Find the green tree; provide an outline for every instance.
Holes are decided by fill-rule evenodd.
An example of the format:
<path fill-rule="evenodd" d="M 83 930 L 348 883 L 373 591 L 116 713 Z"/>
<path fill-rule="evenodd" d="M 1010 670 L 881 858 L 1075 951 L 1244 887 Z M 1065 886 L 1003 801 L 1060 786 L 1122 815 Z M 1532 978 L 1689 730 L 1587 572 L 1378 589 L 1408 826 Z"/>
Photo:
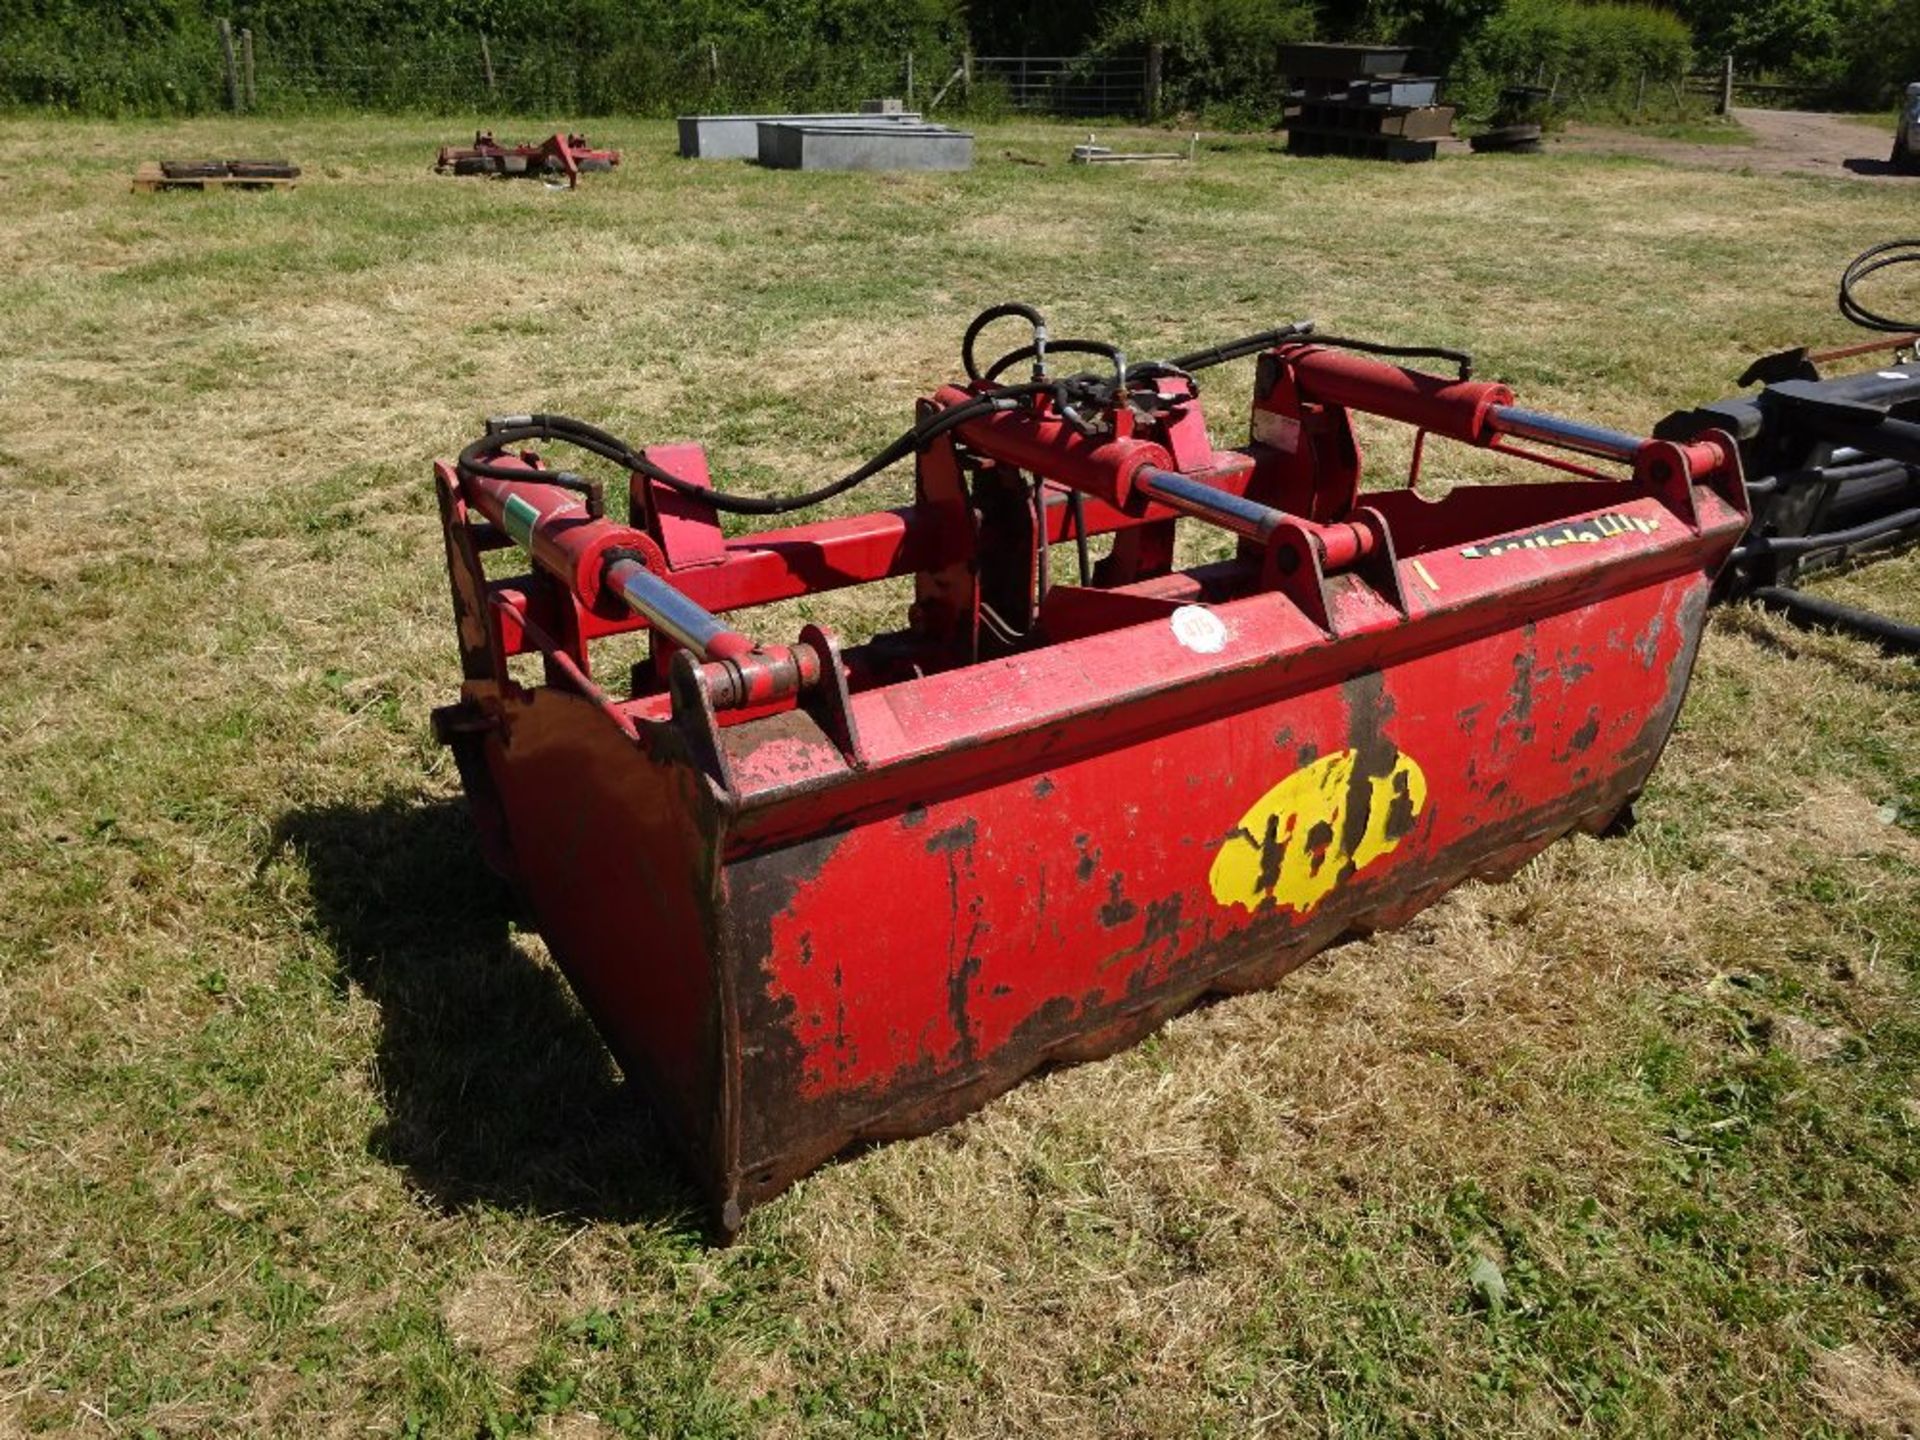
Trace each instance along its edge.
<path fill-rule="evenodd" d="M 1281 46 L 1314 37 L 1317 17 L 1307 0 L 1134 0 L 1111 9 L 1099 43 L 1103 50 L 1128 53 L 1156 43 L 1164 49 L 1163 98 L 1172 108 L 1225 110 L 1263 119 L 1278 115 L 1287 81 L 1280 60 Z"/>

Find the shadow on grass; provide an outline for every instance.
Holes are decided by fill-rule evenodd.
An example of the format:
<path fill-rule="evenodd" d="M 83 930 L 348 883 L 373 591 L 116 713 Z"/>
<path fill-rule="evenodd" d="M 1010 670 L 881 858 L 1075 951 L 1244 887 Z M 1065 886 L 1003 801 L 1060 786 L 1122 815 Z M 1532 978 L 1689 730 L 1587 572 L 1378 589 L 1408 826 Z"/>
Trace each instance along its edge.
<path fill-rule="evenodd" d="M 1901 694 L 1920 694 L 1920 676 L 1911 668 L 1888 663 L 1903 658 L 1904 650 L 1876 648 L 1871 640 L 1814 622 L 1803 625 L 1788 617 L 1751 603 L 1722 607 L 1719 612 L 1733 628 L 1760 645 L 1790 659 L 1811 659 L 1831 666 L 1854 681 Z M 1820 639 L 1851 639 L 1862 647 L 1859 651 L 1837 650 L 1817 644 Z M 1762 615 L 1778 621 L 1781 628 L 1767 624 Z"/>
<path fill-rule="evenodd" d="M 1890 176 L 1914 173 L 1909 171 L 1903 171 L 1888 160 L 1858 157 L 1846 159 L 1842 162 L 1845 169 L 1852 173 L 1865 176 Z"/>
<path fill-rule="evenodd" d="M 276 836 L 307 868 L 316 919 L 340 960 L 343 984 L 359 985 L 380 1007 L 382 1027 L 375 1078 L 388 1118 L 369 1140 L 373 1154 L 402 1168 L 421 1191 L 448 1210 L 479 1204 L 587 1219 L 665 1223 L 697 1232 L 700 1206 L 640 1093 L 622 1079 L 558 970 L 538 962 L 511 938 L 515 912 L 511 892 L 484 868 L 463 803 L 392 801 L 373 807 L 323 807 L 295 812 L 282 819 Z"/>

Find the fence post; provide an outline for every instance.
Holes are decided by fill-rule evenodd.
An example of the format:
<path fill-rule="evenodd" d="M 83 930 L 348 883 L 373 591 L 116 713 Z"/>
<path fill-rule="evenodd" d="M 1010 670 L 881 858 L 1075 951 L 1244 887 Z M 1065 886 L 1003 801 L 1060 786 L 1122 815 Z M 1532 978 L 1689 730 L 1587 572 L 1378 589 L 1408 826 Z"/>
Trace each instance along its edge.
<path fill-rule="evenodd" d="M 250 28 L 243 28 L 240 33 L 244 101 L 246 109 L 250 112 L 256 107 L 255 67 L 253 37 Z"/>
<path fill-rule="evenodd" d="M 1160 42 L 1153 42 L 1147 47 L 1145 81 L 1145 108 L 1149 120 L 1158 120 L 1161 108 L 1163 50 Z"/>
<path fill-rule="evenodd" d="M 241 107 L 241 98 L 231 23 L 225 17 L 216 21 L 223 57 L 225 83 L 230 111 L 238 112 Z"/>
<path fill-rule="evenodd" d="M 971 102 L 972 70 L 973 58 L 970 48 L 963 49 L 961 64 L 963 95 L 966 103 L 970 106 Z"/>
<path fill-rule="evenodd" d="M 490 95 L 497 93 L 496 79 L 487 33 L 482 29 L 479 33 L 479 41 L 487 88 Z"/>
<path fill-rule="evenodd" d="M 1733 103 L 1734 83 L 1734 56 L 1729 53 L 1723 57 L 1720 94 L 1717 113 L 1723 116 L 1730 115 Z"/>
<path fill-rule="evenodd" d="M 717 88 L 720 78 L 720 61 L 718 53 L 717 42 L 709 41 L 708 46 L 708 54 L 711 83 Z"/>
<path fill-rule="evenodd" d="M 914 59 L 913 52 L 910 47 L 906 52 L 905 59 L 905 108 L 909 111 L 914 110 Z"/>
<path fill-rule="evenodd" d="M 1639 73 L 1634 110 L 1634 114 L 1637 119 L 1643 111 L 1647 84 L 1647 74 L 1644 69 Z"/>

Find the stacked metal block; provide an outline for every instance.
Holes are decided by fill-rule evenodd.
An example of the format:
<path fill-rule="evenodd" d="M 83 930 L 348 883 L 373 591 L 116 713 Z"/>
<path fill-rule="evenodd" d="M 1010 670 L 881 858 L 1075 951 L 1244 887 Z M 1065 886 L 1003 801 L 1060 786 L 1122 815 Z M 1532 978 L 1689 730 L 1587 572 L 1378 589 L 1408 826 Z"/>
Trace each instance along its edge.
<path fill-rule="evenodd" d="M 1410 49 L 1349 45 L 1307 44 L 1283 47 L 1281 65 L 1299 87 L 1286 108 L 1289 152 L 1301 155 L 1345 155 L 1410 163 L 1434 159 L 1440 139 L 1452 136 L 1456 107 L 1440 103 L 1441 78 L 1408 73 Z"/>

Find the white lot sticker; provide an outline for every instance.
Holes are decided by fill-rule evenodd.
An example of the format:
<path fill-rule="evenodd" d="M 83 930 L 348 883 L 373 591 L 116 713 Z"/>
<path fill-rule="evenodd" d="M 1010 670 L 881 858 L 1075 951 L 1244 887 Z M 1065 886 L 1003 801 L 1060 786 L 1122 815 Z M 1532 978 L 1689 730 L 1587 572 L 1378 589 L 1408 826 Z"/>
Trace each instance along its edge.
<path fill-rule="evenodd" d="M 1184 647 L 1201 654 L 1211 654 L 1219 652 L 1226 642 L 1227 634 L 1225 625 L 1214 613 L 1202 606 L 1186 605 L 1172 611 L 1171 624 L 1175 639 Z"/>

